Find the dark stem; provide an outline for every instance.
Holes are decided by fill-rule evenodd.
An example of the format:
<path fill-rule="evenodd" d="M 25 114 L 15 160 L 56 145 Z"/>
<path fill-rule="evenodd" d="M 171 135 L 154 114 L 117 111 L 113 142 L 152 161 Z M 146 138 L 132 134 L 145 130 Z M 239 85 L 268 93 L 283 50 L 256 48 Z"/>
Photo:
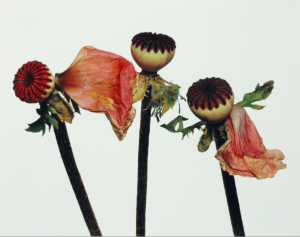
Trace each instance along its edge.
<path fill-rule="evenodd" d="M 147 92 L 146 91 L 146 96 L 143 98 L 141 108 L 140 132 L 139 140 L 138 163 L 138 175 L 137 194 L 137 198 L 136 221 L 136 236 L 145 236 L 145 227 L 146 205 L 147 183 L 147 174 L 148 158 L 149 136 L 150 132 L 151 110 L 151 105 L 150 107 L 151 99 L 151 88 L 150 86 Z"/>
<path fill-rule="evenodd" d="M 231 220 L 232 227 L 234 235 L 235 236 L 245 236 L 245 235 L 242 218 L 236 189 L 234 176 L 229 175 L 227 171 L 224 171 L 221 169 L 225 191 L 227 199 L 227 202 Z M 225 142 L 225 140 L 221 138 L 219 131 L 216 129 L 214 129 L 215 135 L 216 145 L 217 151 Z"/>
<path fill-rule="evenodd" d="M 91 205 L 78 169 L 74 158 L 66 127 L 65 123 L 59 120 L 59 125 L 58 129 L 54 129 L 55 134 L 57 142 L 63 162 L 76 197 L 87 226 L 89 230 L 91 236 L 103 236 L 99 227 Z"/>

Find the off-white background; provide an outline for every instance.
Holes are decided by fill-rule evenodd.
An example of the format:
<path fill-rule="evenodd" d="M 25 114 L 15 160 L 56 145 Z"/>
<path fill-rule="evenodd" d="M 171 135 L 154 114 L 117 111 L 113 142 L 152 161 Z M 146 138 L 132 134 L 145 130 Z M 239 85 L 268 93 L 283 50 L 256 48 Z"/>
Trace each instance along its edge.
<path fill-rule="evenodd" d="M 300 163 L 299 146 L 299 102 L 300 98 L 299 47 L 299 1 L 99 1 L 2 1 L 0 3 L 1 44 L 0 63 L 1 92 L 0 203 L 0 235 L 89 235 L 60 156 L 53 131 L 44 135 L 25 132 L 26 125 L 39 118 L 35 111 L 39 104 L 26 104 L 16 98 L 12 89 L 14 76 L 18 69 L 27 61 L 38 60 L 48 65 L 53 73 L 62 72 L 69 66 L 81 48 L 88 45 L 121 55 L 133 63 L 137 71 L 141 70 L 132 59 L 130 51 L 131 38 L 139 32 L 154 32 L 167 34 L 175 39 L 177 48 L 174 60 L 159 72 L 162 77 L 181 86 L 181 93 L 185 96 L 190 85 L 201 78 L 216 76 L 226 79 L 234 90 L 237 102 L 241 100 L 244 94 L 253 91 L 257 83 L 275 80 L 275 88 L 268 99 L 258 103 L 266 106 L 262 111 L 246 110 L 254 122 L 267 148 L 282 150 L 286 157 L 287 169 L 279 171 L 273 179 L 260 180 L 236 176 L 236 182 L 246 235 L 300 235 L 299 176 Z M 214 157 L 216 150 L 213 143 L 206 153 L 199 153 L 196 146 L 202 133 L 198 130 L 189 138 L 181 139 L 181 135 L 173 134 L 159 126 L 178 116 L 178 104 L 157 123 L 154 118 L 151 123 L 149 159 L 146 228 L 146 235 L 233 235 L 218 161 Z M 82 110 L 82 115 L 76 115 L 73 124 L 67 126 L 75 158 L 103 235 L 135 235 L 135 221 L 137 174 L 137 162 L 140 116 L 140 101 L 134 105 L 137 109 L 137 115 L 124 141 L 119 142 L 105 116 Z M 181 114 L 189 119 L 184 126 L 198 122 L 183 101 Z"/>

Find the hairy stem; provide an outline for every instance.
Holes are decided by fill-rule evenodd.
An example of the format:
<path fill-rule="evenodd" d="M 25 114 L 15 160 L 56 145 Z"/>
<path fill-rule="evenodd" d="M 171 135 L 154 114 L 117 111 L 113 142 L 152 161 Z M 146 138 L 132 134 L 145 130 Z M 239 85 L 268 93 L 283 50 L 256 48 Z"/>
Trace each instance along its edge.
<path fill-rule="evenodd" d="M 245 235 L 242 218 L 236 189 L 234 176 L 229 175 L 228 172 L 224 171 L 221 169 L 225 191 L 226 194 L 228 207 L 234 236 L 245 236 Z M 216 129 L 214 129 L 215 135 L 216 145 L 217 151 L 225 142 L 225 140 L 221 138 L 219 131 Z"/>
<path fill-rule="evenodd" d="M 103 236 L 99 227 L 91 205 L 86 191 L 82 180 L 75 161 L 72 150 L 67 131 L 65 123 L 59 120 L 59 125 L 58 129 L 54 129 L 55 134 L 57 142 L 63 162 L 76 197 L 87 226 L 89 230 L 91 236 Z"/>
<path fill-rule="evenodd" d="M 146 91 L 146 96 L 143 98 L 141 108 L 140 132 L 139 139 L 138 163 L 138 175 L 137 194 L 137 198 L 136 221 L 136 236 L 145 236 L 145 227 L 146 205 L 147 183 L 148 154 L 149 140 L 150 129 L 151 113 L 151 106 L 149 106 L 151 102 L 151 88 L 150 86 L 147 92 Z"/>

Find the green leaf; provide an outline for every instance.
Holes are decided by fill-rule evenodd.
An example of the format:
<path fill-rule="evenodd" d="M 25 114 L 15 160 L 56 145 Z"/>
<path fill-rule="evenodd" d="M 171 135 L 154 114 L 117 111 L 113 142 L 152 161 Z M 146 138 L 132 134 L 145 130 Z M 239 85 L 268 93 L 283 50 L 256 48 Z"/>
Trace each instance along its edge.
<path fill-rule="evenodd" d="M 189 120 L 188 119 L 180 115 L 178 116 L 166 125 L 166 123 L 160 126 L 166 129 L 171 132 L 175 133 L 176 132 L 181 132 L 183 135 L 182 140 L 187 134 L 187 137 L 189 133 L 193 133 L 195 128 L 197 128 L 199 131 L 201 127 L 202 126 L 206 124 L 204 121 L 201 121 L 193 125 L 186 128 L 183 127 L 183 121 Z M 177 131 L 175 128 L 177 125 L 178 123 L 179 125 Z"/>
<path fill-rule="evenodd" d="M 58 129 L 58 122 L 55 117 L 48 114 L 47 113 L 47 117 L 46 118 L 48 123 L 52 124 L 55 129 Z M 50 128 L 49 129 L 50 131 Z"/>
<path fill-rule="evenodd" d="M 181 132 L 183 129 L 183 124 L 182 120 L 183 121 L 189 120 L 188 119 L 180 115 L 178 116 L 166 125 L 166 124 L 161 125 L 161 127 L 165 128 L 166 129 L 171 132 L 175 133 L 176 132 Z M 176 131 L 175 128 L 178 123 L 179 123 L 179 127 Z"/>
<path fill-rule="evenodd" d="M 245 94 L 243 99 L 244 100 L 236 104 L 243 106 L 244 107 L 250 107 L 257 110 L 263 109 L 265 106 L 258 105 L 254 105 L 251 103 L 258 101 L 266 99 L 271 93 L 274 87 L 274 81 L 269 81 L 265 83 L 261 86 L 258 84 L 253 92 Z"/>
<path fill-rule="evenodd" d="M 151 86 L 152 91 L 151 94 L 152 97 L 151 102 L 152 112 L 152 116 L 155 116 L 158 122 L 159 122 L 161 116 L 165 114 L 168 110 L 173 108 L 175 104 L 179 99 L 183 99 L 185 100 L 179 93 L 180 86 L 176 85 L 177 84 L 170 83 L 158 76 L 159 77 L 150 78 L 148 82 Z M 179 110 L 180 112 L 180 108 L 179 106 Z"/>
<path fill-rule="evenodd" d="M 57 112 L 53 107 L 49 106 L 48 107 L 49 112 L 53 114 L 57 114 Z"/>
<path fill-rule="evenodd" d="M 39 119 L 31 124 L 27 124 L 30 126 L 26 129 L 25 130 L 29 132 L 37 133 L 41 131 L 43 132 L 42 135 L 44 135 L 45 131 L 45 124 L 44 120 L 40 117 Z"/>
<path fill-rule="evenodd" d="M 198 150 L 201 152 L 206 152 L 209 147 L 213 139 L 213 132 L 211 127 L 207 126 L 206 125 L 203 135 L 202 134 L 201 138 L 198 144 Z"/>

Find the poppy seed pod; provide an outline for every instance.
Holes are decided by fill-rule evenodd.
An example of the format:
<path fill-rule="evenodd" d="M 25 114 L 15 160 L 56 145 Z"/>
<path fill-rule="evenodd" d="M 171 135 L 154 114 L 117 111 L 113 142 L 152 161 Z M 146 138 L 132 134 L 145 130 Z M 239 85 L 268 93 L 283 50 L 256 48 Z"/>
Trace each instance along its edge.
<path fill-rule="evenodd" d="M 146 32 L 135 35 L 132 40 L 131 51 L 132 56 L 137 64 L 141 67 L 144 72 L 150 72 L 155 73 L 161 69 L 165 66 L 171 61 L 174 56 L 176 47 L 175 42 L 172 38 L 166 35 L 153 33 L 149 32 L 147 33 Z"/>
<path fill-rule="evenodd" d="M 199 81 L 194 83 L 189 89 L 187 95 L 188 100 L 188 104 L 191 110 L 194 114 L 196 116 L 207 123 L 214 124 L 218 123 L 226 119 L 229 115 L 233 107 L 234 101 L 234 95 L 230 86 L 225 80 L 218 78 L 212 78 L 200 79 Z"/>
<path fill-rule="evenodd" d="M 40 62 L 36 61 L 32 61 L 25 64 L 20 68 L 15 76 L 13 83 L 14 85 L 13 89 L 14 89 L 16 96 L 20 98 L 20 100 L 24 101 L 28 103 L 37 103 L 42 101 L 49 96 L 52 92 L 55 86 L 55 81 L 53 77 L 52 73 L 48 67 Z"/>

